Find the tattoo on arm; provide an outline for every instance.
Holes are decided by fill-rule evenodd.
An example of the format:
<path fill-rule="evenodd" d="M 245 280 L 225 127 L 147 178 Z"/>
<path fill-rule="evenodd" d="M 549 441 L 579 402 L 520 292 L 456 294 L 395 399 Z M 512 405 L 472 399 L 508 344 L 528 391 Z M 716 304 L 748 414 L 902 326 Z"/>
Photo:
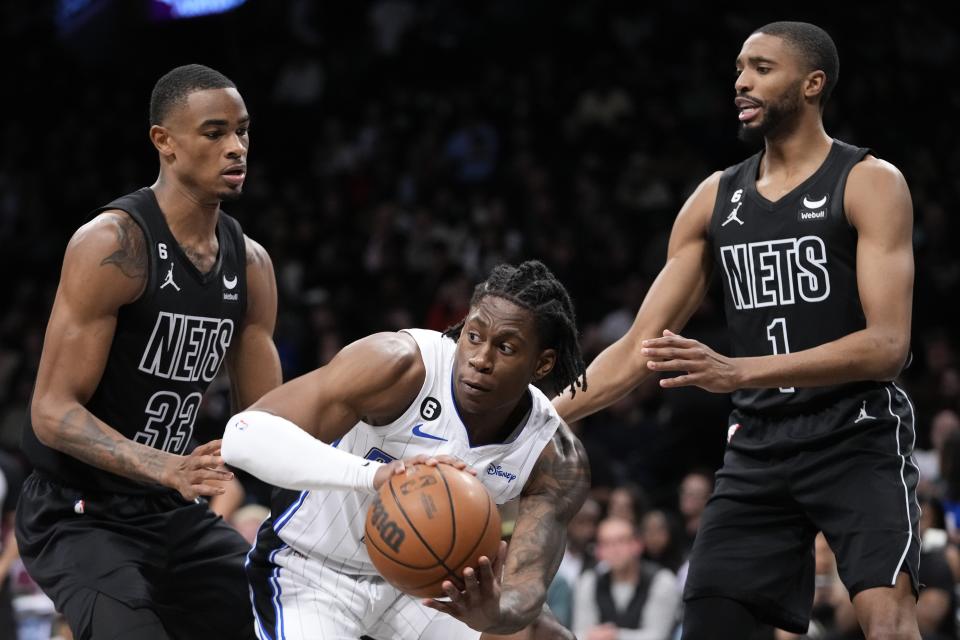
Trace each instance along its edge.
<path fill-rule="evenodd" d="M 505 565 L 501 598 L 502 627 L 490 631 L 507 633 L 527 625 L 539 614 L 546 595 L 546 591 L 561 561 L 565 546 L 567 525 L 585 500 L 590 484 L 589 466 L 583 444 L 563 425 L 542 454 L 520 501 L 518 517 Z"/>
<path fill-rule="evenodd" d="M 247 238 L 245 243 L 246 251 L 246 265 L 262 265 L 265 261 L 265 251 L 261 245 Z"/>
<path fill-rule="evenodd" d="M 145 243 L 142 231 L 135 221 L 126 215 L 116 215 L 111 218 L 117 237 L 119 248 L 101 261 L 101 266 L 112 264 L 117 266 L 125 276 L 134 279 L 144 279 L 147 271 L 147 257 L 145 249 Z"/>
<path fill-rule="evenodd" d="M 82 407 L 75 407 L 66 412 L 58 425 L 57 434 L 59 450 L 88 464 L 128 478 L 149 483 L 159 484 L 164 469 L 164 453 L 160 451 L 132 441 L 98 422 L 91 413 Z"/>

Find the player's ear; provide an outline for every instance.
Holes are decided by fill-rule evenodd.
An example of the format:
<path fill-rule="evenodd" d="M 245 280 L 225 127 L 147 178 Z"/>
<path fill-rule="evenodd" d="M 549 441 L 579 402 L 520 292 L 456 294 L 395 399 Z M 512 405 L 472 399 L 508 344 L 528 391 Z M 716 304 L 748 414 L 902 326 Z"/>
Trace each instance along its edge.
<path fill-rule="evenodd" d="M 171 138 L 169 130 L 161 125 L 151 125 L 149 132 L 149 136 L 152 143 L 162 156 L 167 157 L 173 156 L 174 152 Z"/>
<path fill-rule="evenodd" d="M 545 377 L 551 372 L 555 365 L 557 356 L 556 349 L 544 349 L 538 356 L 537 364 L 534 375 L 535 380 L 539 381 Z"/>
<path fill-rule="evenodd" d="M 826 79 L 826 74 L 821 70 L 816 70 L 811 72 L 805 77 L 803 87 L 804 98 L 818 100 L 825 87 Z"/>

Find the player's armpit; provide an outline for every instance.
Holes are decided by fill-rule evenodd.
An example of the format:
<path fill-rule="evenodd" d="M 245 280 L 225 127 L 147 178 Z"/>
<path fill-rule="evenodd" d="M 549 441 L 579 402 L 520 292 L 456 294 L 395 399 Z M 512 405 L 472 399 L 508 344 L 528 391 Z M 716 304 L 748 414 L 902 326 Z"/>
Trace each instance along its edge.
<path fill-rule="evenodd" d="M 511 633 L 529 625 L 540 614 L 546 595 L 546 591 L 558 568 L 565 548 L 567 525 L 583 503 L 590 486 L 589 464 L 584 447 L 563 423 L 543 452 L 520 498 L 519 510 L 504 569 L 500 602 L 501 624 L 489 631 L 496 633 Z"/>

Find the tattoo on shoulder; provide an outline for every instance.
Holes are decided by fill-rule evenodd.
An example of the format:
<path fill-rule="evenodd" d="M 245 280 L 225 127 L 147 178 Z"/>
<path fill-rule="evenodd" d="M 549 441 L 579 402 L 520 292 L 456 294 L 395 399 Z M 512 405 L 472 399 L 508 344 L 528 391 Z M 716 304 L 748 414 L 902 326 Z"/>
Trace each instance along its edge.
<path fill-rule="evenodd" d="M 590 486 L 590 472 L 587 454 L 580 440 L 565 427 L 560 427 L 552 440 L 544 450 L 538 462 L 533 480 L 528 488 L 528 492 L 541 494 L 549 498 L 561 519 L 568 520 L 577 512 L 585 499 Z"/>
<path fill-rule="evenodd" d="M 245 247 L 246 245 L 246 262 L 247 266 L 254 265 L 259 265 L 263 264 L 265 260 L 264 255 L 265 251 L 259 243 L 253 241 L 249 238 L 246 238 Z"/>
<path fill-rule="evenodd" d="M 140 279 L 145 278 L 147 271 L 147 258 L 143 233 L 139 226 L 127 215 L 116 215 L 109 218 L 114 228 L 117 238 L 118 249 L 102 260 L 101 266 L 112 264 L 117 266 L 127 278 Z"/>

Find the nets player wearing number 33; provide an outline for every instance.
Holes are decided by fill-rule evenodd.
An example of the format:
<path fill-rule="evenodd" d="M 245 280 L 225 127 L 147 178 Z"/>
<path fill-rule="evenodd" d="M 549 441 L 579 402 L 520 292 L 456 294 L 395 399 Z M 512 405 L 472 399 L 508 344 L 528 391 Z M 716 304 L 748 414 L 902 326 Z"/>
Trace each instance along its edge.
<path fill-rule="evenodd" d="M 592 413 L 633 389 L 650 372 L 680 372 L 660 382 L 664 388 L 695 385 L 714 392 L 733 392 L 735 410 L 729 421 L 727 451 L 693 548 L 686 585 L 683 639 L 748 638 L 757 619 L 800 634 L 806 632 L 813 599 L 813 537 L 821 529 L 838 557 L 839 571 L 867 637 L 919 638 L 915 613 L 919 556 L 917 471 L 911 459 L 914 436 L 912 405 L 893 381 L 908 358 L 914 264 L 911 243 L 912 208 L 909 190 L 899 170 L 867 151 L 830 138 L 821 123 L 823 106 L 837 82 L 839 63 L 834 43 L 824 30 L 806 23 L 775 22 L 748 36 L 736 61 L 736 96 L 741 138 L 763 143 L 763 150 L 742 163 L 708 177 L 685 203 L 674 225 L 665 266 L 648 293 L 629 332 L 597 357 L 588 369 L 590 391 L 554 400 L 568 421 Z M 722 281 L 733 354 L 727 357 L 694 340 L 677 335 L 703 297 L 714 268 Z"/>
<path fill-rule="evenodd" d="M 23 447 L 35 470 L 24 486 L 17 512 L 17 540 L 28 571 L 61 610 L 78 640 L 255 637 L 242 564 L 248 545 L 197 496 L 218 494 L 233 476 L 222 464 L 219 439 L 188 450 L 201 396 L 226 359 L 236 408 L 246 407 L 281 381 L 279 359 L 271 339 L 277 311 L 273 269 L 265 250 L 243 234 L 238 223 L 220 210 L 220 201 L 239 197 L 246 172 L 249 115 L 233 83 L 213 69 L 191 64 L 173 70 L 159 80 L 152 93 L 150 138 L 159 153 L 161 167 L 158 182 L 108 204 L 75 233 L 66 250 L 59 287 L 49 321 L 31 408 L 32 427 L 24 430 Z"/>

